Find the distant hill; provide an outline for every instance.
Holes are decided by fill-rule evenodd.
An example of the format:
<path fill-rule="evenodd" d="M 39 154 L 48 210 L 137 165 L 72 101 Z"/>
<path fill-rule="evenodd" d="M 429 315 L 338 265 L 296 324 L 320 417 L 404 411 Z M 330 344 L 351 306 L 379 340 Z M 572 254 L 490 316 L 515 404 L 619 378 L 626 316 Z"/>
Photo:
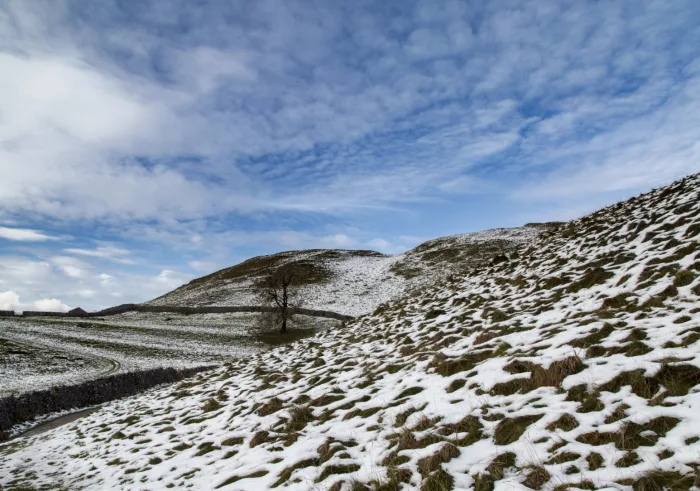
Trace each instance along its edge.
<path fill-rule="evenodd" d="M 543 232 L 555 230 L 561 223 L 534 223 L 518 228 L 508 228 L 448 236 L 428 241 L 405 253 L 387 256 L 376 251 L 324 249 L 293 251 L 257 257 L 197 279 L 147 303 L 152 305 L 202 306 L 209 305 L 221 306 L 254 305 L 256 285 L 260 278 L 283 265 L 294 264 L 300 274 L 305 306 L 350 315 L 359 315 L 371 312 L 381 304 L 394 300 L 410 292 L 487 264 L 497 256 L 512 255 L 517 247 L 533 241 Z"/>

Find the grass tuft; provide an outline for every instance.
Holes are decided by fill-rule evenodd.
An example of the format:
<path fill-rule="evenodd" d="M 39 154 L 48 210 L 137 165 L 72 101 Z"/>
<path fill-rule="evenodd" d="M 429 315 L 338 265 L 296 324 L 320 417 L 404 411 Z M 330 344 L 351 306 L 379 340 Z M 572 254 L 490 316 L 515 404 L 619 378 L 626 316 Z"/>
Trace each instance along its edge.
<path fill-rule="evenodd" d="M 515 442 L 520 438 L 530 425 L 541 419 L 542 415 L 534 415 L 532 416 L 524 416 L 513 418 L 507 418 L 500 421 L 496 427 L 494 433 L 494 440 L 497 445 L 507 445 Z"/>
<path fill-rule="evenodd" d="M 257 414 L 262 417 L 270 415 L 278 411 L 282 408 L 282 401 L 276 397 L 273 397 L 264 404 L 257 410 Z"/>
<path fill-rule="evenodd" d="M 301 431 L 309 423 L 314 420 L 313 408 L 307 406 L 296 405 L 289 411 L 290 417 L 285 427 L 286 433 L 291 433 Z"/>
<path fill-rule="evenodd" d="M 317 483 L 323 481 L 327 478 L 332 475 L 341 474 L 348 474 L 356 472 L 360 469 L 360 466 L 356 464 L 349 464 L 347 465 L 329 465 L 324 468 L 320 476 L 316 480 Z"/>
<path fill-rule="evenodd" d="M 269 471 L 265 470 L 261 470 L 246 475 L 238 476 L 233 476 L 228 479 L 217 486 L 215 489 L 218 489 L 241 480 L 245 479 L 262 477 L 268 474 Z"/>
<path fill-rule="evenodd" d="M 635 481 L 633 485 L 634 491 L 686 491 L 694 487 L 700 486 L 700 475 L 696 474 L 681 474 L 678 472 L 656 470 L 647 473 Z"/>
<path fill-rule="evenodd" d="M 422 491 L 449 491 L 453 489 L 454 483 L 454 478 L 449 473 L 442 469 L 438 469 L 424 480 L 423 484 L 420 489 Z"/>
<path fill-rule="evenodd" d="M 549 481 L 551 477 L 549 473 L 545 468 L 541 466 L 537 466 L 532 468 L 522 483 L 530 489 L 539 490 Z"/>
<path fill-rule="evenodd" d="M 571 431 L 579 426 L 578 420 L 573 415 L 567 414 L 563 414 L 559 419 L 554 422 L 547 425 L 546 429 L 550 431 L 554 431 L 559 429 L 565 432 Z"/>
<path fill-rule="evenodd" d="M 435 454 L 423 458 L 418 461 L 418 469 L 421 475 L 424 477 L 439 469 L 441 465 L 448 462 L 452 459 L 458 457 L 461 453 L 459 449 L 452 444 L 448 443 L 440 448 Z"/>

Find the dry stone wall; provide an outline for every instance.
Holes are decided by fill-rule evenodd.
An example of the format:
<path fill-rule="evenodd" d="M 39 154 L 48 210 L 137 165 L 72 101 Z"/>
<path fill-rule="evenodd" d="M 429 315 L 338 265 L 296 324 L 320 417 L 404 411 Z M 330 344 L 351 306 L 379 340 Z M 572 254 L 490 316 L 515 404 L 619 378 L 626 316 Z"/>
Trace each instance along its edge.
<path fill-rule="evenodd" d="M 80 318 L 91 317 L 101 317 L 120 314 L 128 312 L 161 313 L 174 313 L 187 315 L 196 314 L 221 313 L 259 313 L 276 311 L 273 307 L 257 306 L 209 306 L 189 307 L 167 306 L 158 306 L 131 304 L 126 304 L 91 313 L 83 312 L 77 313 L 24 311 L 20 316 L 24 317 L 76 317 Z M 297 308 L 297 314 L 348 321 L 354 317 L 333 312 L 320 310 Z M 11 311 L 0 311 L 0 316 L 11 316 L 16 315 Z"/>

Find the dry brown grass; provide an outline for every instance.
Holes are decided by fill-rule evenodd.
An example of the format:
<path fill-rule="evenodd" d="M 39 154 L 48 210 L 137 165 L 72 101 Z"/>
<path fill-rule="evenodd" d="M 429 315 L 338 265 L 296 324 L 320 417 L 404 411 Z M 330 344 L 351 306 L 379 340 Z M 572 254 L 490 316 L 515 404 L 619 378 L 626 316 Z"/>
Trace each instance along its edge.
<path fill-rule="evenodd" d="M 451 475 L 442 469 L 438 469 L 425 479 L 421 487 L 421 491 L 450 491 L 453 489 L 454 479 Z"/>
<path fill-rule="evenodd" d="M 270 433 L 267 431 L 263 430 L 256 433 L 251 440 L 249 445 L 252 448 L 267 442 L 274 441 L 274 438 L 271 438 Z"/>
<path fill-rule="evenodd" d="M 356 472 L 360 469 L 360 466 L 356 464 L 339 464 L 337 465 L 329 465 L 324 468 L 320 476 L 316 480 L 316 482 L 322 482 L 328 477 L 332 475 L 341 474 L 348 474 Z"/>
<path fill-rule="evenodd" d="M 276 397 L 273 397 L 264 404 L 257 410 L 257 414 L 264 417 L 265 416 L 270 415 L 278 411 L 282 408 L 282 401 Z"/>
<path fill-rule="evenodd" d="M 418 469 L 421 475 L 425 477 L 431 473 L 439 469 L 441 465 L 448 462 L 452 459 L 458 457 L 461 453 L 459 449 L 450 443 L 446 443 L 435 454 L 423 458 L 418 461 Z"/>
<path fill-rule="evenodd" d="M 287 433 L 298 432 L 302 430 L 309 423 L 314 420 L 314 416 L 312 408 L 308 406 L 296 405 L 289 411 L 290 417 L 286 425 L 285 430 Z"/>
<path fill-rule="evenodd" d="M 491 330 L 480 334 L 475 338 L 474 343 L 476 345 L 482 344 L 487 342 L 500 336 L 503 334 L 500 330 Z"/>
<path fill-rule="evenodd" d="M 565 359 L 554 362 L 546 369 L 540 366 L 529 362 L 513 362 L 506 366 L 505 368 L 511 371 L 519 370 L 532 372 L 530 378 L 520 378 L 494 385 L 490 393 L 496 395 L 511 395 L 517 393 L 526 393 L 541 387 L 559 387 L 566 377 L 578 373 L 583 370 L 586 366 L 577 356 L 572 356 Z"/>
<path fill-rule="evenodd" d="M 428 366 L 428 368 L 434 368 L 437 373 L 443 376 L 450 376 L 462 372 L 471 370 L 480 363 L 494 356 L 494 352 L 486 350 L 485 351 L 473 352 L 462 356 L 450 358 L 441 353 L 436 354 Z"/>
<path fill-rule="evenodd" d="M 633 485 L 634 491 L 686 491 L 694 487 L 700 486 L 700 474 L 697 472 L 693 474 L 681 474 L 678 472 L 659 471 L 652 471 L 642 476 L 635 481 Z"/>
<path fill-rule="evenodd" d="M 319 465 L 319 461 L 315 458 L 311 458 L 300 461 L 286 468 L 280 473 L 276 482 L 271 485 L 272 488 L 275 488 L 285 483 L 290 479 L 292 475 L 295 470 L 313 466 Z"/>
<path fill-rule="evenodd" d="M 576 440 L 580 442 L 596 446 L 610 443 L 614 443 L 619 450 L 634 450 L 641 446 L 651 446 L 655 445 L 659 438 L 664 436 L 681 421 L 677 418 L 662 416 L 653 419 L 644 424 L 639 424 L 631 422 L 625 423 L 618 432 L 591 432 L 580 435 Z"/>
<path fill-rule="evenodd" d="M 573 415 L 567 414 L 563 414 L 559 419 L 554 422 L 547 425 L 546 429 L 550 431 L 554 431 L 560 429 L 566 432 L 571 431 L 579 426 L 578 420 Z"/>
<path fill-rule="evenodd" d="M 506 418 L 500 421 L 496 427 L 494 433 L 494 442 L 498 445 L 507 445 L 515 442 L 520 438 L 530 425 L 541 419 L 542 415 L 533 415 L 531 416 L 524 416 L 513 418 Z"/>
<path fill-rule="evenodd" d="M 549 481 L 551 477 L 549 473 L 543 466 L 532 467 L 528 474 L 523 482 L 524 485 L 531 489 L 539 490 Z"/>
<path fill-rule="evenodd" d="M 645 377 L 643 369 L 620 373 L 610 381 L 600 387 L 600 391 L 618 392 L 623 386 L 631 386 L 632 391 L 637 395 L 648 399 L 654 396 L 661 387 L 666 388 L 665 396 L 683 396 L 688 394 L 689 390 L 700 383 L 700 369 L 692 365 L 680 365 L 663 365 L 656 374 L 651 377 Z"/>

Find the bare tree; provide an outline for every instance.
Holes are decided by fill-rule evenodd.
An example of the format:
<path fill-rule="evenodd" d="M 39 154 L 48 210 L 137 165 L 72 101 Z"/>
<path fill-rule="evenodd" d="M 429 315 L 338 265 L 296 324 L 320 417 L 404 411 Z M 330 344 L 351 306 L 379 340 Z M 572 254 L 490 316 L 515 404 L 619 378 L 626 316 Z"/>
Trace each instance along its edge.
<path fill-rule="evenodd" d="M 260 290 L 260 298 L 264 306 L 273 308 L 267 315 L 263 315 L 263 322 L 266 324 L 280 325 L 280 333 L 285 333 L 287 329 L 287 323 L 295 313 L 296 309 L 301 306 L 301 301 L 296 282 L 296 273 L 293 265 L 285 265 L 273 272 L 263 279 Z"/>

